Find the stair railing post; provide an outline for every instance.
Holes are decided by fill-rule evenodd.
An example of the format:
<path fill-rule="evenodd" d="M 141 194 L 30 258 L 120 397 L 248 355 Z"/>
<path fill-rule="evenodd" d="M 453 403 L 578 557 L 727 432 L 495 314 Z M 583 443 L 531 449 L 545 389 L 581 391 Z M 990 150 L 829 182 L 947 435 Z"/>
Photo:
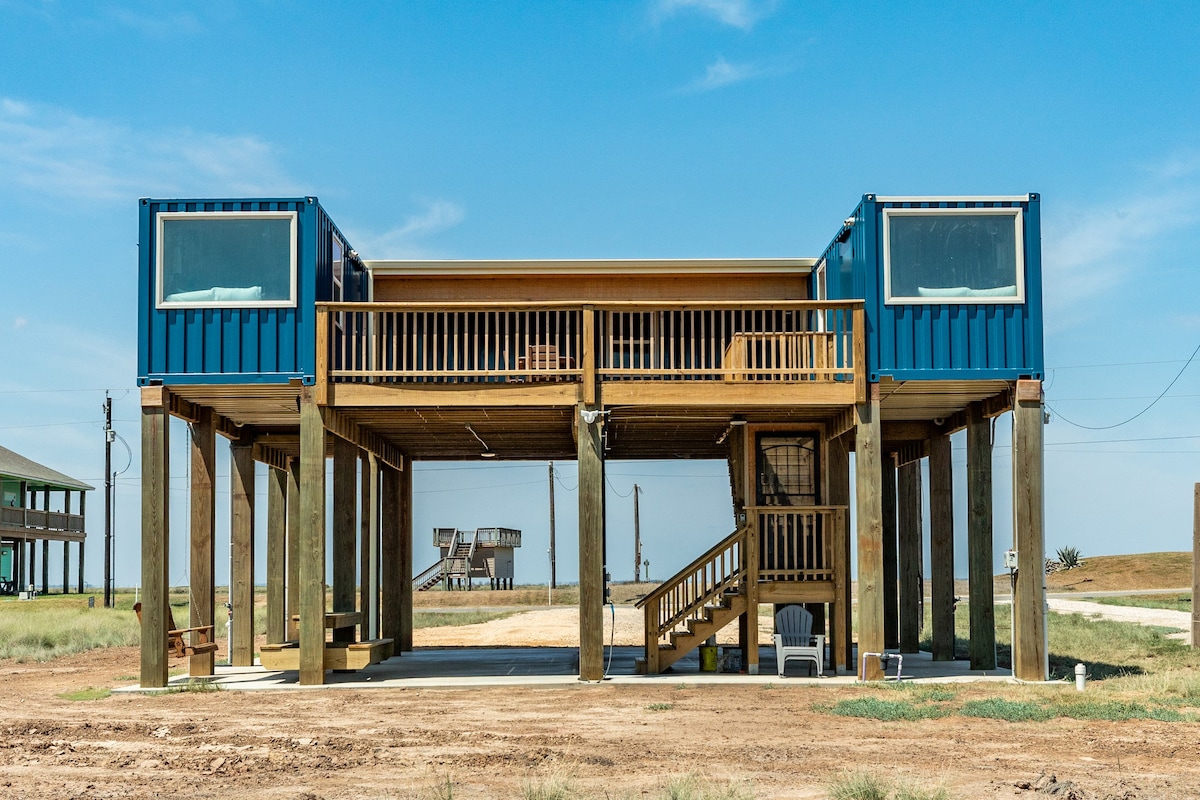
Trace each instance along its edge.
<path fill-rule="evenodd" d="M 645 634 L 647 669 L 647 675 L 659 674 L 659 627 L 660 623 L 659 602 L 656 600 L 646 605 L 645 610 L 646 619 L 645 626 Z"/>

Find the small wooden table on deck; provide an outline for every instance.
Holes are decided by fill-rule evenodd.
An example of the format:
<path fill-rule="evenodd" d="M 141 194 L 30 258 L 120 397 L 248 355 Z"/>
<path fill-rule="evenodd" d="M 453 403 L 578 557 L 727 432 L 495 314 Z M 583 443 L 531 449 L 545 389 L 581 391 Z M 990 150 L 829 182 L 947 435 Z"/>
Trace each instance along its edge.
<path fill-rule="evenodd" d="M 393 639 L 376 639 L 358 642 L 325 642 L 324 665 L 325 670 L 357 670 L 389 658 L 393 653 Z M 260 663 L 266 669 L 276 671 L 298 671 L 300 658 L 299 641 L 264 644 L 260 651 Z M 325 628 L 335 630 L 355 627 L 361 623 L 362 615 L 358 612 L 325 612 Z M 299 622 L 299 616 L 293 614 L 292 621 Z"/>

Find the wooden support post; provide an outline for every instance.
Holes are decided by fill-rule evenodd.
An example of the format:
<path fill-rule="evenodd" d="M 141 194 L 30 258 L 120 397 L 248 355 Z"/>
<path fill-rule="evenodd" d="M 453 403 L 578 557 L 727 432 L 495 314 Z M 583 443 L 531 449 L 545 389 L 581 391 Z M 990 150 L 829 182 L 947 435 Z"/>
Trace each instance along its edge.
<path fill-rule="evenodd" d="M 289 463 L 287 474 L 287 534 L 286 557 L 286 637 L 288 641 L 299 641 L 299 629 L 298 616 L 300 612 L 300 563 L 301 523 L 300 460 L 294 457 Z"/>
<path fill-rule="evenodd" d="M 881 653 L 884 648 L 883 604 L 882 501 L 882 470 L 879 385 L 874 383 L 869 386 L 867 402 L 856 405 L 855 473 L 856 505 L 856 526 L 858 557 L 858 604 L 859 614 L 858 657 L 861 663 L 864 652 Z M 879 659 L 869 659 L 862 669 L 866 680 L 882 680 L 883 672 Z"/>
<path fill-rule="evenodd" d="M 899 648 L 902 653 L 918 653 L 922 623 L 922 604 L 923 585 L 922 577 L 923 543 L 922 486 L 921 465 L 919 460 L 904 464 L 898 470 L 898 487 L 897 491 L 899 539 L 898 549 L 899 587 Z"/>
<path fill-rule="evenodd" d="M 884 639 L 886 648 L 894 649 L 899 647 L 898 611 L 898 551 L 897 528 L 897 470 L 894 455 L 888 454 L 882 457 L 882 509 L 883 531 L 883 577 Z"/>
<path fill-rule="evenodd" d="M 363 641 L 378 638 L 379 577 L 379 514 L 378 510 L 379 462 L 373 454 L 363 451 L 361 458 L 361 495 L 360 526 L 359 608 L 361 615 L 360 636 Z"/>
<path fill-rule="evenodd" d="M 301 390 L 300 449 L 300 500 L 301 510 L 299 523 L 299 641 L 300 659 L 299 682 L 304 685 L 318 685 L 324 683 L 325 623 L 326 601 L 325 597 L 326 459 L 326 433 L 313 388 L 305 387 Z"/>
<path fill-rule="evenodd" d="M 1200 649 L 1200 613 L 1197 609 L 1197 599 L 1200 595 L 1200 483 L 1194 485 L 1193 551 L 1192 598 L 1192 606 L 1191 645 L 1193 649 Z"/>
<path fill-rule="evenodd" d="M 745 577 L 747 608 L 745 615 L 746 623 L 744 632 L 743 661 L 748 675 L 758 675 L 760 665 L 759 616 L 760 592 L 759 581 L 762 541 L 758 514 L 751 512 L 746 523 L 750 533 L 746 540 L 745 567 L 746 573 Z"/>
<path fill-rule="evenodd" d="M 401 651 L 408 652 L 413 650 L 413 487 L 412 462 L 406 458 L 399 476 L 399 493 L 401 502 L 398 510 L 400 514 L 400 549 L 399 582 L 401 618 L 399 646 Z"/>
<path fill-rule="evenodd" d="M 1021 380 L 1017 382 L 1013 418 L 1013 490 L 1015 539 L 1018 563 L 1016 584 L 1013 595 L 1013 674 L 1019 680 L 1042 681 L 1048 678 L 1045 615 L 1044 502 L 1043 403 L 1041 381 Z"/>
<path fill-rule="evenodd" d="M 44 595 L 49 593 L 49 565 L 50 543 L 50 539 L 42 539 L 42 568 L 41 585 L 42 583 L 41 593 Z"/>
<path fill-rule="evenodd" d="M 288 474 L 283 469 L 269 468 L 267 482 L 267 525 L 266 546 L 267 550 L 266 577 L 267 581 L 266 596 L 266 639 L 268 643 L 280 643 L 286 640 L 287 632 L 286 576 L 287 562 L 287 488 Z"/>
<path fill-rule="evenodd" d="M 969 583 L 970 639 L 969 644 L 971 670 L 992 670 L 996 669 L 993 569 L 993 510 L 991 426 L 979 403 L 973 403 L 968 407 L 967 456 Z"/>
<path fill-rule="evenodd" d="M 166 686 L 168 678 L 167 645 L 167 630 L 169 542 L 169 426 L 166 391 L 160 387 L 149 387 L 142 390 L 141 426 L 142 430 L 141 478 L 142 494 L 142 612 L 140 684 L 143 688 L 161 688 Z"/>
<path fill-rule="evenodd" d="M 381 556 L 380 635 L 384 638 L 392 638 L 396 644 L 395 652 L 400 653 L 400 627 L 402 613 L 401 588 L 402 577 L 400 547 L 401 514 L 400 479 L 399 471 L 387 465 L 380 465 L 381 489 Z"/>
<path fill-rule="evenodd" d="M 190 595 L 189 626 L 214 625 L 215 621 L 215 476 L 215 427 L 212 408 L 200 408 L 197 420 L 191 424 L 190 441 L 190 470 L 191 474 L 189 531 Z M 214 675 L 215 653 L 192 655 L 189 659 L 189 675 L 195 677 Z"/>
<path fill-rule="evenodd" d="M 356 556 L 357 526 L 356 513 L 358 504 L 357 485 L 358 447 L 341 437 L 334 437 L 333 457 L 332 578 L 332 611 L 337 612 L 355 612 L 356 594 Z M 333 630 L 333 641 L 353 642 L 356 638 L 353 627 Z"/>
<path fill-rule="evenodd" d="M 65 595 L 69 593 L 69 548 L 70 542 L 64 540 L 62 555 L 62 593 Z"/>
<path fill-rule="evenodd" d="M 589 408 L 597 402 L 595 335 L 595 310 L 593 305 L 584 305 L 582 312 L 582 343 L 581 354 L 583 402 Z"/>
<path fill-rule="evenodd" d="M 836 594 L 833 615 L 831 646 L 832 659 L 837 673 L 854 672 L 852 619 L 850 611 L 852 604 L 852 583 L 850 579 L 851 545 L 852 538 L 848 529 L 848 514 L 844 514 L 842 532 L 839 551 L 834 554 L 842 576 L 839 587 L 835 588 Z M 850 507 L 849 456 L 847 435 L 830 440 L 826 453 L 826 467 L 829 505 Z"/>
<path fill-rule="evenodd" d="M 238 444 L 230 446 L 231 526 L 231 584 L 233 640 L 231 662 L 235 666 L 249 666 L 253 664 L 254 644 L 254 604 L 255 466 L 251 446 Z"/>
<path fill-rule="evenodd" d="M 578 517 L 579 587 L 579 602 L 580 680 L 599 681 L 603 676 L 603 623 L 604 579 L 603 547 L 605 531 L 604 496 L 605 489 L 603 455 L 603 417 L 589 424 L 580 417 L 577 421 L 577 444 L 579 511 Z M 578 411 L 593 410 L 581 404 Z"/>
<path fill-rule="evenodd" d="M 955 660 L 954 599 L 954 546 L 951 443 L 948 434 L 932 437 L 929 447 L 930 503 L 930 538 L 932 657 L 935 661 Z"/>
<path fill-rule="evenodd" d="M 78 572 L 77 577 L 77 589 L 79 594 L 83 594 L 84 590 L 84 550 L 85 540 L 80 540 L 79 545 Z M 86 501 L 86 492 L 81 490 L 79 498 L 79 515 L 86 519 L 85 511 Z"/>

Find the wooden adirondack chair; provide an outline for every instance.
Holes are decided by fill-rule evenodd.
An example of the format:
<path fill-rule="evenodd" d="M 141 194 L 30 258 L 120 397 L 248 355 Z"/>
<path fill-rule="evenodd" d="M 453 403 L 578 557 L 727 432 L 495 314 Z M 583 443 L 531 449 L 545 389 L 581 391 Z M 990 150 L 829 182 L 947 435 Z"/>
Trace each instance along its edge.
<path fill-rule="evenodd" d="M 214 626 L 210 625 L 187 628 L 177 628 L 173 615 L 168 604 L 168 654 L 178 657 L 185 657 L 214 652 L 219 648 L 213 637 Z M 133 607 L 140 623 L 142 619 L 142 605 L 139 601 Z"/>
<path fill-rule="evenodd" d="M 798 605 L 789 605 L 781 609 L 775 616 L 775 641 L 778 677 L 784 677 L 785 663 L 789 660 L 807 661 L 816 667 L 818 677 L 822 675 L 825 646 L 825 635 L 811 635 L 813 618 L 810 612 Z"/>

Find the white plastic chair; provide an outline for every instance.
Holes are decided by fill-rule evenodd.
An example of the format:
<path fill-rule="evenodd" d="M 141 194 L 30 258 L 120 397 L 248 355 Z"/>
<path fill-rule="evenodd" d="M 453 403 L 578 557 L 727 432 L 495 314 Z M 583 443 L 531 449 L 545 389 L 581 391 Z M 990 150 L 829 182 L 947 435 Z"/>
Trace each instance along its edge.
<path fill-rule="evenodd" d="M 778 676 L 783 678 L 787 660 L 807 661 L 816 667 L 818 677 L 822 675 L 825 645 L 825 635 L 811 635 L 813 618 L 811 613 L 799 605 L 788 605 L 775 614 L 775 633 L 773 637 L 775 645 Z"/>

